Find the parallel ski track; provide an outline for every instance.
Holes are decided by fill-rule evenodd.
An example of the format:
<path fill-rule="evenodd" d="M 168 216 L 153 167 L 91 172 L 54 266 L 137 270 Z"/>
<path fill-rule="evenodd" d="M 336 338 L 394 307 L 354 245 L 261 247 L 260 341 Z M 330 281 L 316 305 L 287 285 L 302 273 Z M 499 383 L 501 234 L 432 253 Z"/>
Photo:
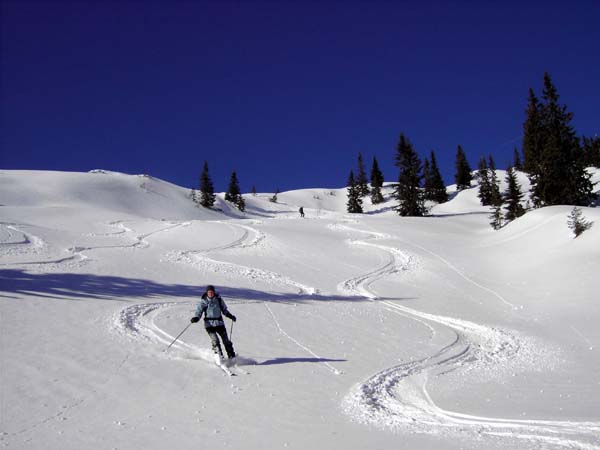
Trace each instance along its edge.
<path fill-rule="evenodd" d="M 38 254 L 44 251 L 47 245 L 41 238 L 29 232 L 27 232 L 21 229 L 24 225 L 13 223 L 8 223 L 2 222 L 0 225 L 0 256 L 10 256 L 22 254 Z M 2 264 L 6 265 L 10 264 Z"/>
<path fill-rule="evenodd" d="M 82 265 L 90 258 L 85 254 L 94 250 L 107 249 L 147 248 L 150 244 L 146 239 L 158 233 L 169 231 L 173 229 L 190 225 L 190 221 L 180 222 L 170 222 L 168 226 L 159 228 L 148 233 L 137 235 L 121 221 L 109 223 L 109 225 L 119 228 L 120 231 L 110 234 L 100 234 L 100 236 L 111 236 L 125 234 L 133 235 L 133 242 L 128 244 L 121 244 L 101 246 L 75 246 L 65 249 L 70 255 L 59 258 L 18 262 L 10 264 L 0 264 L 6 266 L 60 266 L 71 261 L 76 265 Z M 26 248 L 21 253 L 38 254 L 45 250 L 47 246 L 42 239 L 30 233 L 27 233 L 18 228 L 15 223 L 5 227 L 1 225 L 11 234 L 18 233 L 22 234 L 22 239 L 18 242 L 0 243 L 2 247 L 9 246 L 22 246 Z"/>
<path fill-rule="evenodd" d="M 371 284 L 382 277 L 409 269 L 412 262 L 411 256 L 395 248 L 369 242 L 394 237 L 379 233 L 338 224 L 329 226 L 336 230 L 356 234 L 368 234 L 368 239 L 351 239 L 351 244 L 375 247 L 389 254 L 389 259 L 382 267 L 346 281 L 337 286 L 340 291 L 362 296 L 378 303 L 390 310 L 428 325 L 432 329 L 441 326 L 451 329 L 455 337 L 453 341 L 431 356 L 392 367 L 378 373 L 357 385 L 343 400 L 343 409 L 356 421 L 385 428 L 435 434 L 448 433 L 468 433 L 480 439 L 484 435 L 508 439 L 524 440 L 542 448 L 566 448 L 590 450 L 600 448 L 600 422 L 590 422 L 506 419 L 471 415 L 445 410 L 437 406 L 427 390 L 427 382 L 430 377 L 438 377 L 457 369 L 467 369 L 475 367 L 500 368 L 513 358 L 518 359 L 521 352 L 525 353 L 522 340 L 507 332 L 466 321 L 422 312 L 389 301 L 377 300 L 377 296 L 370 288 Z M 446 263 L 449 268 L 458 273 L 467 281 L 489 292 L 509 306 L 514 307 L 497 293 L 475 282 L 440 256 L 420 246 L 415 246 Z"/>
<path fill-rule="evenodd" d="M 237 276 L 242 276 L 250 274 L 259 281 L 282 284 L 297 288 L 300 293 L 309 295 L 315 292 L 315 289 L 297 282 L 277 273 L 231 263 L 220 262 L 206 256 L 214 252 L 255 247 L 265 239 L 265 234 L 247 225 L 234 224 L 224 221 L 218 221 L 234 229 L 239 229 L 243 231 L 240 237 L 223 245 L 205 250 L 197 250 L 182 252 L 173 252 L 167 259 L 176 262 L 187 262 L 195 266 L 199 264 L 214 265 L 228 268 Z M 135 340 L 144 340 L 164 348 L 176 338 L 155 324 L 155 317 L 165 309 L 185 305 L 194 306 L 195 302 L 184 303 L 180 302 L 156 302 L 129 306 L 121 311 L 113 320 L 112 326 L 120 334 Z M 214 364 L 214 356 L 212 350 L 195 346 L 180 338 L 172 346 L 169 354 L 181 355 L 187 358 L 198 358 Z M 316 356 L 312 351 L 288 335 L 281 327 L 270 308 L 265 304 L 272 318 L 281 332 L 311 354 Z M 342 373 L 326 362 L 329 369 L 336 374 Z M 248 373 L 236 366 L 242 373 Z"/>
<path fill-rule="evenodd" d="M 303 284 L 276 272 L 235 263 L 220 261 L 209 256 L 213 253 L 229 250 L 256 247 L 265 239 L 264 233 L 249 226 L 235 223 L 224 222 L 218 222 L 235 229 L 241 229 L 244 233 L 237 239 L 222 246 L 201 250 L 174 251 L 166 255 L 166 259 L 172 262 L 187 264 L 200 270 L 229 275 L 236 278 L 243 278 L 257 282 L 274 285 L 295 287 L 299 294 L 311 295 L 317 292 L 316 288 Z"/>

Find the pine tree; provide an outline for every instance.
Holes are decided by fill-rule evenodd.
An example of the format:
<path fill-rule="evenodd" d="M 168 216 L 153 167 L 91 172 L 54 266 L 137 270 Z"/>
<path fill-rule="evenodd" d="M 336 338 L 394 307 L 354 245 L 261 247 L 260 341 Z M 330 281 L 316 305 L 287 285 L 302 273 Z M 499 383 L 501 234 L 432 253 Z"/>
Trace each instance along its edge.
<path fill-rule="evenodd" d="M 257 191 L 255 185 L 253 185 L 251 190 L 251 194 L 254 196 L 257 196 Z"/>
<path fill-rule="evenodd" d="M 490 173 L 490 204 L 494 207 L 501 207 L 503 202 L 502 196 L 500 190 L 499 181 L 497 176 L 495 163 L 493 158 L 490 154 L 488 166 Z"/>
<path fill-rule="evenodd" d="M 424 200 L 432 200 L 433 195 L 432 180 L 430 164 L 428 158 L 425 158 L 423 162 L 422 177 L 423 175 L 423 196 Z"/>
<path fill-rule="evenodd" d="M 582 135 L 581 144 L 583 150 L 585 166 L 588 167 L 595 167 L 600 168 L 600 137 L 596 136 L 592 138 L 588 138 Z"/>
<path fill-rule="evenodd" d="M 233 203 L 242 213 L 245 209 L 245 202 L 243 198 L 240 190 L 236 172 L 234 171 L 231 176 L 229 185 L 228 190 L 225 195 L 225 200 Z"/>
<path fill-rule="evenodd" d="M 461 145 L 459 145 L 457 149 L 456 160 L 455 164 L 456 168 L 455 181 L 457 186 L 457 190 L 461 190 L 469 188 L 472 180 L 471 168 L 467 160 L 466 155 Z"/>
<path fill-rule="evenodd" d="M 365 197 L 370 193 L 368 185 L 368 181 L 362 156 L 362 155 L 359 151 L 358 158 L 358 168 L 356 180 L 357 189 L 361 197 Z"/>
<path fill-rule="evenodd" d="M 492 210 L 492 212 L 490 216 L 491 221 L 490 224 L 494 230 L 498 230 L 502 227 L 503 223 L 502 208 L 501 204 L 499 205 L 495 205 Z"/>
<path fill-rule="evenodd" d="M 420 159 L 409 140 L 401 133 L 397 149 L 395 160 L 397 165 L 400 169 L 399 180 L 394 193 L 394 196 L 400 203 L 396 209 L 401 216 L 424 216 L 427 212 L 424 203 L 423 194 L 420 186 L 422 178 L 421 170 L 422 170 Z"/>
<path fill-rule="evenodd" d="M 490 176 L 490 172 L 485 158 L 482 157 L 479 162 L 478 165 L 477 179 L 479 184 L 479 189 L 478 196 L 482 205 L 485 206 L 491 205 L 492 188 Z"/>
<path fill-rule="evenodd" d="M 544 102 L 540 109 L 541 121 L 541 152 L 536 170 L 530 176 L 532 187 L 532 198 L 535 206 L 544 206 L 566 204 L 585 206 L 592 204 L 596 198 L 591 180 L 591 176 L 585 169 L 585 164 L 583 152 L 580 147 L 580 143 L 571 124 L 573 114 L 567 111 L 566 106 L 559 104 L 559 96 L 556 89 L 547 72 L 544 76 L 543 98 Z"/>
<path fill-rule="evenodd" d="M 348 198 L 347 205 L 347 213 L 363 213 L 362 202 L 360 191 L 355 179 L 353 171 L 350 171 L 348 181 L 347 194 Z"/>
<path fill-rule="evenodd" d="M 568 225 L 575 235 L 576 238 L 592 226 L 593 222 L 586 221 L 582 214 L 581 208 L 574 207 L 569 216 Z"/>
<path fill-rule="evenodd" d="M 523 170 L 532 176 L 536 176 L 539 172 L 540 168 L 540 159 L 542 151 L 542 129 L 541 106 L 533 90 L 530 87 L 529 92 L 528 105 L 526 111 L 526 119 L 523 126 L 524 131 L 522 148 L 523 148 L 524 161 Z"/>
<path fill-rule="evenodd" d="M 275 193 L 274 194 L 269 200 L 273 203 L 277 203 L 278 199 L 278 195 L 280 192 L 279 188 L 277 188 Z"/>
<path fill-rule="evenodd" d="M 208 165 L 205 160 L 202 172 L 200 178 L 200 204 L 205 207 L 211 207 L 214 205 L 216 197 L 214 190 L 213 184 L 209 174 Z"/>
<path fill-rule="evenodd" d="M 515 146 L 514 150 L 513 161 L 513 166 L 515 170 L 519 171 L 523 171 L 523 165 L 522 165 L 520 153 L 517 147 Z"/>
<path fill-rule="evenodd" d="M 381 189 L 383 187 L 384 179 L 382 172 L 379 168 L 378 163 L 376 157 L 374 157 L 373 160 L 371 172 L 371 200 L 372 204 L 378 204 L 383 202 L 384 198 L 382 194 Z"/>
<path fill-rule="evenodd" d="M 521 204 L 521 202 L 523 195 L 521 188 L 517 180 L 516 174 L 514 169 L 509 167 L 507 171 L 506 181 L 507 185 L 507 190 L 503 193 L 504 200 L 507 204 L 505 207 L 506 212 L 504 217 L 507 222 L 509 222 L 523 215 L 525 211 Z"/>
<path fill-rule="evenodd" d="M 434 152 L 432 149 L 430 160 L 430 166 L 432 189 L 432 196 L 431 200 L 435 201 L 439 203 L 443 203 L 448 201 L 448 196 L 445 184 L 437 163 L 436 157 Z"/>

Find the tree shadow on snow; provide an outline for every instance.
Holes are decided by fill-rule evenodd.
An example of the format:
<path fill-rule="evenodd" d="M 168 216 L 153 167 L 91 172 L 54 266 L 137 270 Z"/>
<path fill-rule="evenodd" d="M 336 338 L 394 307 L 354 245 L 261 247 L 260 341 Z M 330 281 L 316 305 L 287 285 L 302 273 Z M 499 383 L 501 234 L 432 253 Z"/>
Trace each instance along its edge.
<path fill-rule="evenodd" d="M 45 298 L 60 299 L 84 299 L 88 298 L 127 301 L 132 297 L 143 298 L 172 297 L 199 297 L 203 289 L 196 285 L 166 284 L 157 283 L 149 280 L 89 274 L 59 273 L 39 273 L 29 272 L 17 269 L 1 269 L 0 274 L 0 297 L 11 298 L 19 298 L 15 295 L 26 295 Z"/>
<path fill-rule="evenodd" d="M 199 300 L 210 280 L 204 279 L 193 285 L 179 284 L 165 284 L 145 279 L 129 278 L 105 275 L 66 273 L 41 273 L 29 272 L 19 269 L 0 269 L 0 298 L 17 298 L 22 295 L 53 299 L 69 299 L 74 300 L 90 298 L 104 300 L 130 301 L 135 298 L 163 299 L 172 298 Z M 282 293 L 240 288 L 224 287 L 217 286 L 217 290 L 226 300 L 271 302 L 278 303 L 295 303 L 323 301 L 366 302 L 366 297 L 354 296 L 310 294 L 305 292 L 291 293 Z M 411 298 L 385 298 L 381 297 L 373 300 L 408 300 Z"/>
<path fill-rule="evenodd" d="M 411 300 L 416 299 L 413 297 L 378 297 L 372 300 L 362 296 L 333 295 L 316 293 L 312 294 L 304 292 L 292 293 L 285 293 L 271 292 L 242 288 L 222 287 L 216 286 L 216 290 L 222 295 L 225 300 L 232 299 L 278 303 L 297 303 L 321 301 L 363 302 L 370 301 L 400 301 Z"/>

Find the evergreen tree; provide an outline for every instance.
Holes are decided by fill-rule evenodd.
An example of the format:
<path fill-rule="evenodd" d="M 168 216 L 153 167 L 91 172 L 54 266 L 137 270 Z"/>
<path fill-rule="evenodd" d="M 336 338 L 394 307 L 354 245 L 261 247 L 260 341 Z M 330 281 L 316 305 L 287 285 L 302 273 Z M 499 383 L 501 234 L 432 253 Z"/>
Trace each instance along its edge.
<path fill-rule="evenodd" d="M 506 181 L 507 185 L 507 189 L 504 193 L 504 200 L 507 204 L 505 207 L 506 212 L 504 218 L 509 222 L 523 215 L 525 211 L 521 204 L 521 200 L 524 197 L 517 179 L 516 174 L 514 169 L 509 167 L 507 171 Z"/>
<path fill-rule="evenodd" d="M 275 193 L 274 194 L 269 200 L 274 203 L 277 203 L 278 199 L 278 195 L 280 192 L 279 188 L 277 188 Z"/>
<path fill-rule="evenodd" d="M 499 181 L 497 176 L 495 163 L 493 158 L 490 154 L 488 166 L 490 173 L 490 202 L 489 204 L 495 207 L 501 207 L 503 202 L 502 196 L 500 190 Z"/>
<path fill-rule="evenodd" d="M 523 126 L 524 132 L 522 145 L 524 158 L 524 171 L 533 176 L 538 175 L 540 168 L 540 159 L 542 151 L 542 129 L 541 106 L 533 90 L 530 87 L 529 92 L 528 105 L 526 111 L 526 119 Z"/>
<path fill-rule="evenodd" d="M 586 167 L 595 167 L 600 168 L 600 137 L 596 136 L 592 138 L 588 138 L 583 135 L 581 144 L 583 149 L 584 157 L 584 162 Z"/>
<path fill-rule="evenodd" d="M 409 140 L 401 133 L 397 149 L 395 160 L 397 165 L 400 169 L 399 180 L 394 193 L 394 196 L 400 203 L 396 209 L 401 216 L 424 216 L 427 211 L 424 205 L 423 193 L 420 186 L 422 178 L 421 170 L 422 170 L 420 159 Z"/>
<path fill-rule="evenodd" d="M 197 206 L 198 202 L 197 192 L 196 190 L 192 188 L 191 190 L 190 197 L 193 203 L 194 202 Z"/>
<path fill-rule="evenodd" d="M 208 165 L 205 160 L 204 164 L 200 179 L 200 204 L 205 207 L 211 207 L 214 205 L 216 197 L 214 190 L 213 184 L 209 174 Z"/>
<path fill-rule="evenodd" d="M 491 205 L 492 189 L 492 185 L 490 177 L 490 171 L 489 171 L 486 159 L 482 157 L 479 162 L 478 165 L 477 179 L 479 184 L 479 189 L 478 196 L 482 205 L 485 206 Z"/>
<path fill-rule="evenodd" d="M 461 145 L 459 145 L 457 149 L 456 160 L 455 166 L 456 166 L 455 182 L 459 191 L 470 187 L 470 184 L 472 180 L 471 168 L 467 160 L 466 155 Z"/>
<path fill-rule="evenodd" d="M 433 195 L 431 170 L 430 165 L 428 158 L 424 158 L 422 174 L 423 176 L 423 196 L 424 200 L 432 200 Z"/>
<path fill-rule="evenodd" d="M 501 204 L 493 206 L 492 212 L 490 216 L 491 221 L 490 224 L 494 230 L 498 230 L 502 227 L 503 223 L 502 208 Z"/>
<path fill-rule="evenodd" d="M 521 161 L 521 158 L 520 153 L 517 147 L 515 146 L 514 150 L 513 161 L 513 166 L 515 170 L 519 171 L 523 171 L 523 165 Z"/>
<path fill-rule="evenodd" d="M 383 187 L 384 179 L 382 172 L 379 168 L 378 163 L 376 157 L 374 157 L 373 160 L 371 172 L 371 200 L 372 204 L 378 204 L 383 202 L 384 198 L 382 194 L 381 189 Z"/>
<path fill-rule="evenodd" d="M 347 194 L 348 198 L 347 205 L 347 213 L 363 213 L 362 202 L 360 191 L 355 179 L 353 171 L 350 171 L 348 181 Z"/>
<path fill-rule="evenodd" d="M 245 202 L 243 198 L 240 190 L 236 172 L 234 171 L 231 176 L 229 185 L 228 190 L 225 195 L 225 200 L 233 203 L 242 213 L 245 209 Z"/>
<path fill-rule="evenodd" d="M 585 171 L 585 163 L 579 141 L 571 124 L 573 114 L 567 111 L 566 106 L 559 104 L 559 96 L 556 88 L 553 84 L 548 73 L 544 75 L 543 104 L 540 109 L 542 129 L 541 128 L 542 149 L 536 171 L 529 174 L 532 186 L 532 196 L 535 206 L 543 206 L 565 204 L 584 206 L 592 204 L 596 197 L 593 191 L 593 185 L 590 174 Z"/>
<path fill-rule="evenodd" d="M 592 226 L 593 222 L 586 221 L 582 214 L 581 208 L 574 207 L 569 216 L 568 225 L 575 235 L 577 237 Z"/>
<path fill-rule="evenodd" d="M 370 193 L 368 185 L 368 181 L 363 160 L 361 153 L 359 151 L 358 158 L 358 167 L 357 176 L 355 181 L 357 186 L 358 191 L 361 197 L 365 197 Z"/>
<path fill-rule="evenodd" d="M 432 189 L 432 196 L 431 200 L 435 201 L 439 203 L 443 203 L 448 201 L 448 196 L 445 184 L 437 163 L 436 157 L 434 151 L 431 151 L 430 164 L 431 179 Z"/>
<path fill-rule="evenodd" d="M 255 196 L 257 195 L 257 191 L 255 185 L 253 185 L 251 191 L 252 195 Z"/>

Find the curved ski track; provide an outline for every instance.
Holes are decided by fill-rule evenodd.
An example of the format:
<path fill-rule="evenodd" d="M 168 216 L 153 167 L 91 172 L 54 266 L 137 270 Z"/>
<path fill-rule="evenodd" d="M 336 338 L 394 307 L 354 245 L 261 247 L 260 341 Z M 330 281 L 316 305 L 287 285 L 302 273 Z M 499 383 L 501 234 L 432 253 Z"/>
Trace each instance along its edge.
<path fill-rule="evenodd" d="M 600 422 L 585 422 L 505 419 L 470 415 L 445 410 L 436 405 L 427 390 L 427 382 L 430 377 L 438 377 L 457 369 L 486 368 L 491 371 L 506 368 L 511 359 L 524 358 L 532 350 L 528 348 L 526 341 L 501 330 L 458 319 L 421 312 L 389 301 L 377 300 L 377 303 L 394 312 L 416 320 L 428 326 L 435 335 L 435 328 L 441 326 L 451 329 L 455 337 L 453 341 L 431 356 L 392 367 L 376 374 L 356 386 L 345 398 L 342 405 L 345 412 L 358 422 L 391 429 L 434 434 L 467 432 L 479 439 L 485 435 L 501 438 L 524 440 L 542 448 L 567 448 L 591 450 L 600 448 Z M 369 242 L 394 237 L 378 233 L 337 224 L 329 225 L 331 229 L 370 236 L 366 240 L 350 239 L 349 244 L 374 247 L 388 253 L 389 259 L 381 268 L 342 282 L 337 288 L 342 292 L 362 296 L 374 301 L 378 298 L 370 289 L 371 284 L 382 277 L 409 269 L 415 262 L 413 257 L 395 248 Z M 428 253 L 443 260 L 450 269 L 461 274 L 465 280 L 491 293 L 511 306 L 498 294 L 487 288 L 476 283 L 438 255 L 424 248 L 417 246 Z"/>
<path fill-rule="evenodd" d="M 121 244 L 101 246 L 75 246 L 64 249 L 71 255 L 53 259 L 17 262 L 9 264 L 1 264 L 13 266 L 17 265 L 34 266 L 58 266 L 63 270 L 65 264 L 72 263 L 73 266 L 80 266 L 90 258 L 83 253 L 95 250 L 108 249 L 147 248 L 149 245 L 147 238 L 155 234 L 168 231 L 180 227 L 190 225 L 191 222 L 170 222 L 168 226 L 140 235 L 135 235 L 133 230 L 125 226 L 124 222 L 119 221 L 109 223 L 110 226 L 117 227 L 120 231 L 113 233 L 96 234 L 92 233 L 86 235 L 91 237 L 98 236 L 115 236 L 125 234 L 133 234 L 134 242 L 129 244 Z M 48 245 L 41 238 L 17 228 L 17 224 L 2 224 L 1 230 L 8 235 L 8 243 L 5 239 L 0 244 L 0 248 L 3 254 L 13 254 L 17 253 L 24 254 L 38 254 L 44 252 Z M 19 241 L 12 241 L 16 233 L 21 236 Z M 18 251 L 13 249 L 18 247 Z"/>
<path fill-rule="evenodd" d="M 232 228 L 241 228 L 243 232 L 242 236 L 230 243 L 218 247 L 202 250 L 175 251 L 167 254 L 166 259 L 172 262 L 182 263 L 190 265 L 200 270 L 223 274 L 237 278 L 243 278 L 257 282 L 261 282 L 267 284 L 283 286 L 291 286 L 297 289 L 298 293 L 311 295 L 317 292 L 316 288 L 305 285 L 279 273 L 267 270 L 229 262 L 219 261 L 208 256 L 213 252 L 235 249 L 240 249 L 258 246 L 265 238 L 265 234 L 249 226 L 240 224 L 232 224 L 228 222 L 218 222 L 226 225 Z"/>
<path fill-rule="evenodd" d="M 19 224 L 11 223 L 0 223 L 0 256 L 12 256 L 22 254 L 36 254 L 42 252 L 47 245 L 42 239 L 28 232 L 23 231 L 19 228 Z"/>
<path fill-rule="evenodd" d="M 295 287 L 303 294 L 313 294 L 316 290 L 277 273 L 236 264 L 217 261 L 207 256 L 211 252 L 254 247 L 265 239 L 265 234 L 249 226 L 224 222 L 219 222 L 234 228 L 241 228 L 243 232 L 241 237 L 221 246 L 205 250 L 171 252 L 167 257 L 168 260 L 179 263 L 187 263 L 203 269 L 209 269 L 219 272 L 225 270 L 233 276 L 240 276 L 271 284 L 275 283 Z M 161 302 L 135 305 L 123 309 L 113 320 L 113 326 L 119 334 L 126 336 L 134 340 L 144 340 L 167 347 L 175 337 L 165 331 L 155 324 L 155 319 L 160 312 L 165 309 L 188 304 L 179 302 Z M 179 338 L 173 345 L 168 353 L 187 358 L 199 358 L 214 364 L 214 356 L 212 351 L 207 348 L 201 348 L 187 343 Z M 295 344 L 315 357 L 320 358 L 317 354 L 284 331 L 270 307 L 264 303 L 273 321 L 280 332 Z M 336 375 L 343 373 L 330 364 L 325 362 L 326 367 Z M 196 302 L 189 302 L 190 307 Z M 253 363 L 251 359 L 246 363 Z"/>

